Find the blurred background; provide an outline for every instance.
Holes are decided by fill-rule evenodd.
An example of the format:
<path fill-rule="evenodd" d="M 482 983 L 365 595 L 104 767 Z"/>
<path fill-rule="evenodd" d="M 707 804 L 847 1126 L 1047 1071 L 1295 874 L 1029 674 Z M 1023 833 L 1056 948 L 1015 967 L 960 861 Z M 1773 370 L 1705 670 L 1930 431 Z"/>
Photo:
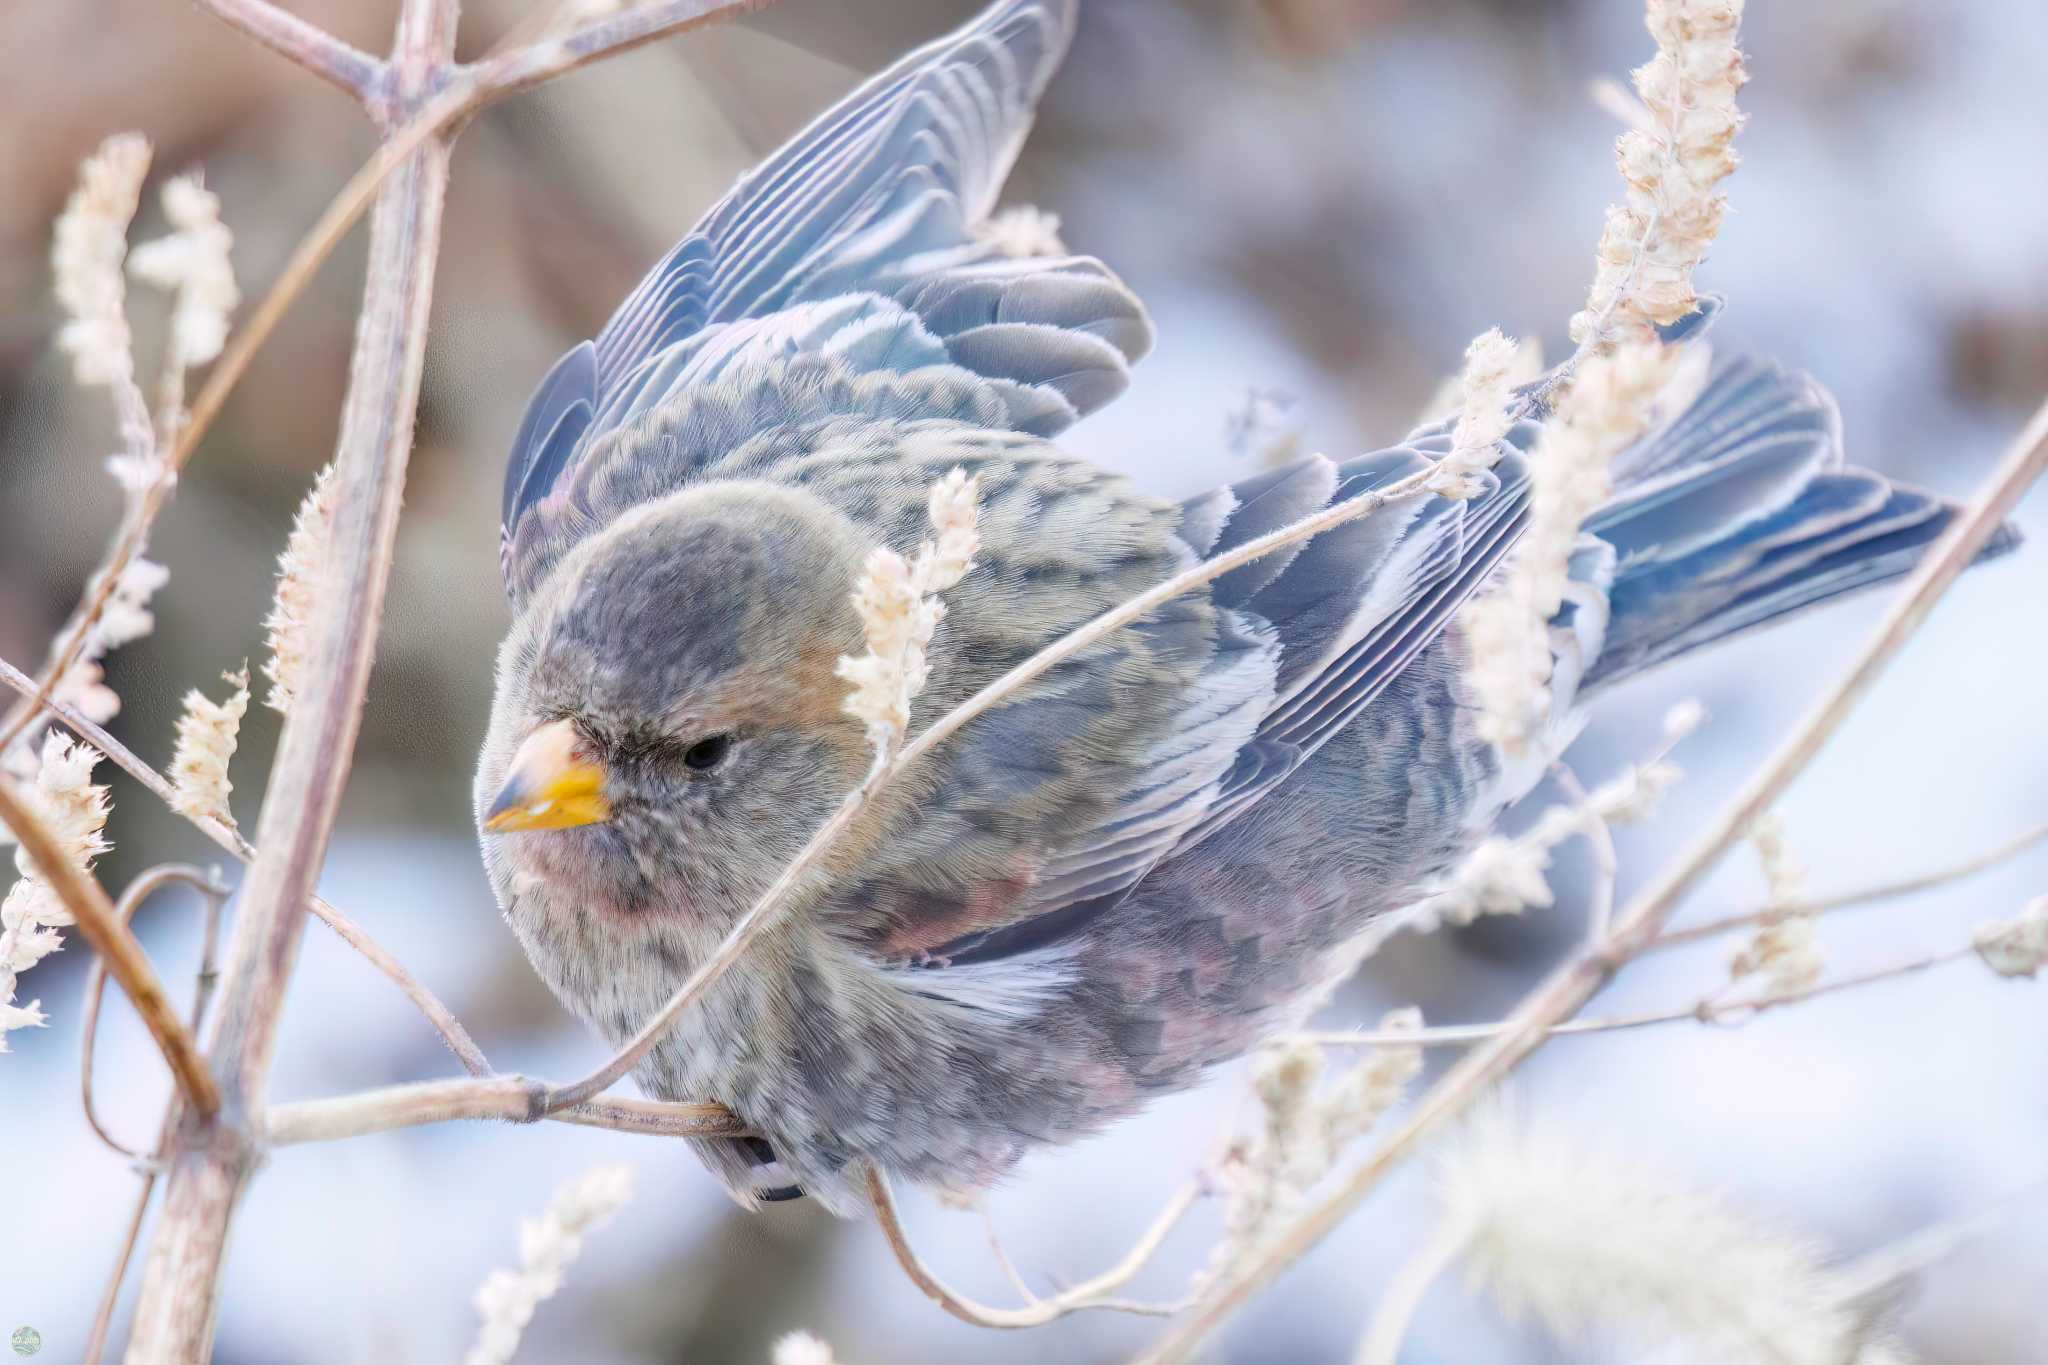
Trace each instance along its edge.
<path fill-rule="evenodd" d="M 1060 214 L 1070 246 L 1106 258 L 1150 303 L 1161 337 L 1128 396 L 1072 433 L 1071 446 L 1164 492 L 1185 494 L 1249 471 L 1227 432 L 1252 390 L 1279 396 L 1304 448 L 1346 455 L 1397 439 L 1477 331 L 1496 323 L 1562 354 L 1615 178 L 1612 122 L 1587 93 L 1649 55 L 1636 0 L 1093 0 L 1008 196 Z M 362 741 L 324 889 L 449 1001 L 501 1068 L 561 1077 L 601 1056 L 534 979 L 491 905 L 466 806 L 504 613 L 494 548 L 502 457 L 530 387 L 730 181 L 868 70 L 968 14 L 971 0 L 784 0 L 751 22 L 649 47 L 488 112 L 459 144 L 400 554 Z M 1999 0 L 1814 0 L 1754 7 L 1734 209 L 1701 282 L 1731 300 L 1715 340 L 1814 371 L 1838 394 L 1857 461 L 1954 494 L 1970 490 L 2048 386 L 2048 8 Z M 1018 1336 L 972 1330 L 938 1313 L 896 1271 L 871 1225 L 835 1223 L 804 1202 L 741 1214 L 685 1154 L 652 1139 L 547 1126 L 445 1126 L 277 1153 L 251 1194 L 233 1246 L 218 1347 L 222 1362 L 450 1361 L 475 1330 L 470 1294 L 560 1182 L 601 1160 L 633 1163 L 640 1192 L 537 1315 L 523 1360 L 752 1363 L 798 1326 L 829 1337 L 847 1363 L 1125 1359 L 1156 1325 L 1095 1315 Z M 1898 1318 L 1903 1337 L 1930 1362 L 2047 1361 L 2048 991 L 1965 964 L 1781 1011 L 1737 1030 L 1688 1026 L 1557 1041 L 1519 1076 L 1521 1104 L 1590 1142 L 1634 1153 L 1854 1255 L 1941 1220 L 1996 1209 L 2000 1218 L 1923 1276 Z M 0 653 L 34 669 L 101 552 L 119 503 L 99 465 L 115 440 L 103 393 L 78 394 L 53 351 L 47 235 L 81 158 L 109 131 L 140 128 L 157 143 L 160 174 L 199 164 L 223 200 L 246 293 L 256 294 L 373 142 L 344 97 L 172 0 L 23 0 L 0 14 Z M 1820 892 L 1960 859 L 2048 816 L 2048 495 L 2021 508 L 2033 545 L 1966 580 L 1783 806 L 1792 843 Z M 291 510 L 332 448 L 362 266 L 359 234 L 292 310 L 186 474 L 151 551 L 171 568 L 155 636 L 112 656 L 120 737 L 162 763 L 181 692 L 262 653 L 260 624 Z M 33 1324 L 59 1360 L 76 1354 L 130 1208 L 134 1178 L 87 1133 L 75 1095 L 80 947 L 24 978 L 54 1020 L 0 1059 L 0 1331 Z M 1610 700 L 1574 756 L 1589 781 L 1648 750 L 1672 701 L 1700 697 L 1714 721 L 1678 755 L 1688 774 L 1655 824 L 1622 832 L 1625 892 L 1711 812 L 1834 674 L 1882 608 L 1864 600 L 1665 671 Z M 1032 1159 L 991 1202 L 1013 1258 L 1041 1288 L 1084 1277 L 1118 1255 L 1175 1185 L 1209 1156 L 1243 1089 L 1235 1070 L 1097 1140 Z M 1217 1360 L 1346 1360 L 1384 1281 L 1431 1227 L 1427 1169 L 1399 1178 L 1218 1339 Z M 457 1071 L 398 993 L 315 925 L 287 1016 L 274 1093 L 292 1099 Z M 1558 910 L 1386 947 L 1329 1011 L 1332 1025 L 1366 1024 L 1407 1002 L 1441 1023 L 1494 1019 L 1576 936 L 1584 867 L 1565 855 Z M 1964 941 L 1973 925 L 2048 889 L 2041 851 L 1938 893 L 1823 921 L 1831 971 L 1852 972 Z M 1412 1361 L 1640 1360 L 1598 1344 L 1561 1352 L 1446 1280 L 1422 1307 Z M 134 1143 L 153 1132 L 163 1087 L 140 1030 L 117 1004 L 102 1039 L 101 1095 Z M 106 881 L 212 848 L 118 775 Z M 1010 1299 L 975 1218 L 912 1196 L 912 1233 L 951 1282 L 992 1302 Z M 1595 1013 L 1686 1004 L 1725 980 L 1724 945 L 1634 967 Z M 1170 1298 L 1213 1244 L 1221 1208 L 1209 1200 L 1137 1288 Z M 369 49 L 387 43 L 388 0 L 299 0 L 291 8 Z M 195 956 L 190 909 L 167 894 L 138 923 L 174 982 Z M 253 828 L 276 716 L 258 707 L 244 728 L 235 801 Z M 1739 855 L 1690 904 L 1693 918 L 1753 907 L 1762 879 Z M 530 6 L 475 2 L 463 46 L 478 52 Z M 146 365 L 160 320 L 136 301 Z"/>

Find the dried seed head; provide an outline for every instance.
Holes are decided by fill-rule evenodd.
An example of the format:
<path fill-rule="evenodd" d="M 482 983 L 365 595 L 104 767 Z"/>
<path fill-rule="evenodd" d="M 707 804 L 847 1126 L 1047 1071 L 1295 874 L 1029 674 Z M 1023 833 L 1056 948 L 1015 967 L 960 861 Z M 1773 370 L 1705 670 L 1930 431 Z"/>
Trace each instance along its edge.
<path fill-rule="evenodd" d="M 288 711 L 303 680 L 310 650 L 310 631 L 313 614 L 328 579 L 328 562 L 334 513 L 334 480 L 332 465 L 323 468 L 298 510 L 286 548 L 280 555 L 272 609 L 265 620 L 269 657 L 263 670 L 270 683 L 266 704 L 281 713 Z"/>
<path fill-rule="evenodd" d="M 215 704 L 196 688 L 188 692 L 177 728 L 176 746 L 171 767 L 173 809 L 191 817 L 210 817 L 232 827 L 234 822 L 230 806 L 229 766 L 237 747 L 239 726 L 249 703 L 247 666 L 238 672 L 221 675 L 233 688 L 226 702 Z"/>

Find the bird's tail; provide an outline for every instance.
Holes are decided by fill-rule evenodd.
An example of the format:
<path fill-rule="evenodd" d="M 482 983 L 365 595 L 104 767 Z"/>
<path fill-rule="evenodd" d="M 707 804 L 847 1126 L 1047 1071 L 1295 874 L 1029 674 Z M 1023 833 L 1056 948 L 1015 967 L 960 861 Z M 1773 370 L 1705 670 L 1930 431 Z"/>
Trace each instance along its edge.
<path fill-rule="evenodd" d="M 1580 683 L 1580 696 L 1703 646 L 1855 591 L 1906 575 L 1960 510 L 1950 501 L 1844 464 L 1839 415 L 1829 395 L 1808 377 L 1754 359 L 1738 358 L 1719 363 L 1699 397 L 1679 418 L 1619 457 L 1614 468 L 1617 496 L 1585 525 L 1598 544 L 1583 545 L 1572 575 L 1604 590 L 1606 620 Z M 2019 544 L 2018 532 L 2008 525 L 1997 533 L 1979 558 L 2005 553 Z"/>

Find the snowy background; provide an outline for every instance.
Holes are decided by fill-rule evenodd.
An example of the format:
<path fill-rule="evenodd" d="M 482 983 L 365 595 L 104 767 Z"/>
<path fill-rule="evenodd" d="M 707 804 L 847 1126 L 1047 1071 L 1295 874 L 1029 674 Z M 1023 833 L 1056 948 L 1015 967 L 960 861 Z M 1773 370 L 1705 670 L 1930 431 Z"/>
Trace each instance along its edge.
<path fill-rule="evenodd" d="M 1130 395 L 1071 434 L 1074 449 L 1178 494 L 1248 472 L 1223 435 L 1249 385 L 1291 393 L 1306 448 L 1349 454 L 1398 437 L 1473 334 L 1494 323 L 1560 350 L 1615 180 L 1611 123 L 1585 92 L 1648 56 L 1636 0 L 1094 0 L 1011 195 L 1062 214 L 1068 243 L 1106 258 L 1149 302 L 1161 334 Z M 489 113 L 459 148 L 407 517 L 364 738 L 325 888 L 452 1004 L 500 1067 L 564 1077 L 601 1055 L 534 980 L 493 910 L 468 827 L 466 792 L 504 614 L 494 561 L 502 453 L 529 387 L 735 175 L 868 69 L 967 12 L 969 4 L 788 0 L 755 23 L 651 48 Z M 1839 395 L 1855 460 L 1954 494 L 1971 489 L 2048 384 L 2048 9 L 2001 0 L 1813 0 L 1755 7 L 1735 208 L 1701 282 L 1731 299 L 1715 340 L 1814 371 Z M 559 1182 L 603 1159 L 633 1162 L 640 1193 L 534 1321 L 527 1361 L 759 1363 L 778 1334 L 802 1326 L 831 1338 L 846 1362 L 1121 1360 L 1158 1330 L 1148 1322 L 1088 1316 L 1028 1335 L 975 1332 L 938 1313 L 892 1267 L 872 1226 L 834 1223 L 804 1202 L 742 1215 L 685 1154 L 648 1139 L 553 1126 L 442 1127 L 278 1152 L 254 1187 L 233 1246 L 218 1351 L 222 1362 L 433 1362 L 457 1359 L 475 1324 L 468 1296 Z M 1665 1167 L 1854 1255 L 1940 1220 L 2000 1209 L 1996 1224 L 1925 1275 L 1899 1322 L 1924 1359 L 1966 1365 L 2047 1360 L 2048 993 L 1963 964 L 1719 1029 L 1685 1026 L 1556 1042 L 1523 1071 L 1516 1090 L 1532 1114 Z M 50 346 L 46 235 L 79 157 L 109 130 L 147 130 L 166 169 L 202 162 L 235 230 L 244 286 L 259 289 L 370 143 L 341 97 L 166 0 L 10 5 L 0 20 L 0 654 L 34 664 L 102 546 L 116 503 L 98 468 L 109 419 L 70 390 Z M 1966 580 L 1782 808 L 1820 892 L 1964 857 L 2048 817 L 2048 498 L 2022 507 L 2031 548 Z M 259 623 L 290 509 L 331 449 L 361 263 L 359 239 L 292 313 L 192 467 L 155 541 L 172 572 L 157 637 L 115 656 L 121 735 L 147 756 L 166 758 L 177 695 L 259 651 Z M 80 950 L 25 981 L 55 1021 L 0 1060 L 0 1168 L 11 1235 L 0 1239 L 0 1333 L 32 1323 L 57 1360 L 76 1354 L 128 1212 L 134 1183 L 85 1130 L 75 1091 Z M 1654 825 L 1623 832 L 1624 888 L 1654 871 L 1832 679 L 1882 608 L 1865 600 L 1669 669 L 1613 698 L 1574 755 L 1591 780 L 1650 748 L 1667 705 L 1698 696 L 1715 718 L 1678 756 L 1689 774 Z M 1230 1071 L 1100 1139 L 1032 1159 L 991 1202 L 1014 1259 L 1042 1286 L 1085 1276 L 1116 1256 L 1212 1145 L 1242 1090 Z M 1218 1360 L 1346 1360 L 1385 1278 L 1429 1230 L 1428 1182 L 1418 1170 L 1393 1183 L 1218 1340 Z M 456 1071 L 402 997 L 315 925 L 287 1017 L 274 1093 L 298 1098 Z M 1412 1001 L 1438 1023 L 1492 1019 L 1574 941 L 1576 852 L 1556 912 L 1387 948 L 1329 1012 L 1332 1024 L 1363 1024 Z M 1830 971 L 1851 972 L 1949 945 L 2048 887 L 2040 852 L 1941 892 L 1825 921 Z M 1413 1362 L 1610 1360 L 1519 1333 L 1449 1280 L 1429 1296 L 1411 1341 Z M 140 1030 L 117 1005 L 102 1041 L 101 1095 L 133 1142 L 151 1134 L 163 1085 Z M 212 852 L 122 779 L 103 872 L 114 885 L 152 861 Z M 977 1219 L 912 1197 L 912 1233 L 956 1286 L 1005 1301 Z M 1593 1006 L 1599 1014 L 1688 1003 L 1723 980 L 1720 947 L 1645 962 Z M 1220 1210 L 1201 1207 L 1138 1289 L 1170 1297 L 1207 1255 Z M 187 908 L 167 894 L 139 922 L 173 982 L 189 971 L 195 938 Z M 1692 918 L 1751 907 L 1762 889 L 1751 859 L 1737 855 L 1689 904 Z M 388 4 L 310 0 L 296 10 L 381 47 Z M 251 715 L 236 796 L 250 826 L 275 718 Z M 464 46 L 479 50 L 524 8 L 474 4 Z"/>

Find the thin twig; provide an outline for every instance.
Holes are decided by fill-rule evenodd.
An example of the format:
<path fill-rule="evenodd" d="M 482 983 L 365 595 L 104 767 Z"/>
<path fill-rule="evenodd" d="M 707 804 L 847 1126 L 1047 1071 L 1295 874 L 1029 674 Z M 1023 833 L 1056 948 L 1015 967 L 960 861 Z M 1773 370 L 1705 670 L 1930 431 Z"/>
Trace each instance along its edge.
<path fill-rule="evenodd" d="M 1893 979 L 1968 958 L 1976 951 L 1970 945 L 1939 950 L 1851 976 L 1834 979 L 1792 991 L 1750 998 L 1705 997 L 1685 1006 L 1658 1011 L 1570 1020 L 1550 1026 L 1545 1036 L 1554 1037 L 1624 1031 L 1683 1022 L 1736 1026 L 1768 1011 L 1827 995 Z M 1308 1030 L 1289 1036 L 1318 1046 L 1460 1046 L 1494 1040 L 1513 1026 L 1507 1021 L 1484 1024 L 1441 1026 L 1412 1031 L 1357 1030 Z"/>
<path fill-rule="evenodd" d="M 308 900 L 312 914 L 400 989 L 436 1030 L 447 1047 L 472 1075 L 489 1076 L 493 1068 L 453 1012 L 357 923 L 317 894 Z M 174 789 L 168 780 L 99 725 L 68 705 L 45 699 L 40 706 L 93 745 L 169 807 Z M 254 860 L 257 851 L 239 831 L 214 818 L 178 813 L 226 852 L 245 864 Z M 36 693 L 36 682 L 4 659 L 0 659 L 0 682 L 31 699 Z"/>
<path fill-rule="evenodd" d="M 608 16 L 595 19 L 551 39 L 545 38 L 461 67 L 463 77 L 473 86 L 472 110 L 641 45 L 765 6 L 773 0 L 645 0 Z"/>
<path fill-rule="evenodd" d="M 2043 403 L 2006 453 L 1993 475 L 1914 571 L 1852 666 L 1714 821 L 1710 829 L 1622 912 L 1609 939 L 1589 945 L 1523 1000 L 1503 1030 L 1456 1063 L 1346 1180 L 1258 1253 L 1247 1271 L 1206 1298 L 1143 1358 L 1149 1362 L 1182 1362 L 1220 1324 L 1337 1226 L 1391 1171 L 1440 1126 L 1460 1115 L 1541 1045 L 1552 1027 L 1576 1014 L 1619 968 L 1658 935 L 1687 892 L 1732 848 L 1821 750 L 2048 464 L 2048 402 Z"/>
<path fill-rule="evenodd" d="M 611 1097 L 550 1115 L 544 1114 L 545 1084 L 519 1076 L 499 1076 L 480 1080 L 461 1079 L 408 1084 L 335 1097 L 275 1105 L 266 1112 L 265 1138 L 273 1146 L 337 1140 L 407 1127 L 455 1120 L 490 1119 L 524 1124 L 547 1117 L 581 1125 L 663 1137 L 722 1137 L 751 1135 L 745 1124 L 719 1103 L 668 1104 Z"/>
<path fill-rule="evenodd" d="M 903 1228 L 886 1175 L 871 1162 L 866 1165 L 865 1183 L 871 1205 L 893 1255 L 908 1277 L 943 1310 L 970 1325 L 1003 1329 L 1039 1327 L 1075 1312 L 1095 1310 L 1114 1311 L 1146 1316 L 1169 1316 L 1185 1307 L 1185 1303 L 1149 1303 L 1108 1296 L 1138 1274 L 1198 1195 L 1193 1183 L 1182 1186 L 1127 1255 L 1108 1271 L 1051 1298 L 1033 1298 L 1027 1308 L 1007 1309 L 982 1305 L 951 1290 L 918 1257 Z"/>
<path fill-rule="evenodd" d="M 1964 860 L 1904 878 L 1875 883 L 1817 898 L 1797 899 L 1772 908 L 1728 916 L 1661 933 L 1646 945 L 1646 952 L 1687 944 L 1788 916 L 1816 914 L 1897 899 L 1964 879 L 2021 855 L 2048 840 L 2048 823 L 2044 823 Z"/>
<path fill-rule="evenodd" d="M 1415 1313 L 1439 1277 L 1456 1261 L 1470 1241 L 1475 1227 L 1468 1221 L 1448 1223 L 1426 1245 L 1403 1264 L 1386 1286 L 1367 1333 L 1357 1353 L 1355 1365 L 1398 1365 L 1401 1347 L 1406 1338 Z"/>
<path fill-rule="evenodd" d="M 383 63 L 320 28 L 263 0 L 194 0 L 197 5 L 234 28 L 347 93 L 366 106 L 373 102 L 383 74 Z"/>
<path fill-rule="evenodd" d="M 163 864 L 141 873 L 127 887 L 113 909 L 120 924 L 128 926 L 138 908 L 159 889 L 178 882 L 198 889 L 204 910 L 201 961 L 193 1005 L 188 1016 L 188 1027 L 196 1037 L 214 982 L 212 967 L 217 942 L 220 911 L 230 891 L 203 870 L 189 864 Z M 82 1012 L 80 1076 L 81 1101 L 86 1121 L 103 1143 L 116 1153 L 139 1161 L 147 1158 L 115 1139 L 99 1119 L 94 1099 L 94 1073 L 97 1029 L 103 1001 L 106 975 L 105 962 L 96 955 L 88 969 Z"/>
<path fill-rule="evenodd" d="M 39 875 L 74 917 L 77 928 L 100 956 L 130 999 L 172 1071 L 178 1086 L 198 1113 L 209 1116 L 219 1109 L 222 1096 L 191 1034 L 173 1008 L 143 949 L 120 919 L 99 882 L 72 863 L 20 795 L 12 779 L 0 773 L 0 822 L 10 828 Z"/>

